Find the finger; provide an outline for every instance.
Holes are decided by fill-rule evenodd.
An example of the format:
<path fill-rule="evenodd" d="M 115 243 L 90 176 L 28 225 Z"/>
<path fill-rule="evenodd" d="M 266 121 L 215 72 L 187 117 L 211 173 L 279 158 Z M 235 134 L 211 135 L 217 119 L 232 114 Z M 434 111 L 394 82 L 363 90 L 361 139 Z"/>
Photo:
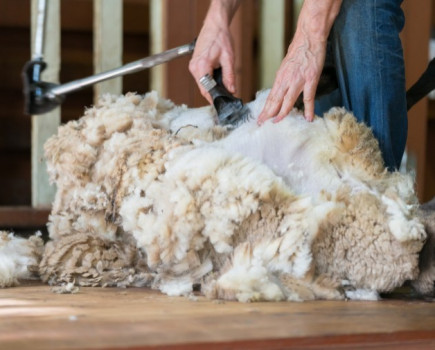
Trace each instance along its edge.
<path fill-rule="evenodd" d="M 257 125 L 261 125 L 267 120 L 277 115 L 281 108 L 282 102 L 285 92 L 277 83 L 272 89 L 269 94 L 265 104 L 262 111 L 257 119 Z"/>
<path fill-rule="evenodd" d="M 212 76 L 213 68 L 209 63 L 202 59 L 198 59 L 192 58 L 189 63 L 189 70 L 194 78 L 202 96 L 211 104 L 213 104 L 213 101 L 209 93 L 202 85 L 199 81 L 204 75 L 208 74 Z"/>
<path fill-rule="evenodd" d="M 315 94 L 316 90 L 317 84 L 306 84 L 304 87 L 303 97 L 304 107 L 304 116 L 306 120 L 310 122 L 313 121 L 314 117 Z"/>
<path fill-rule="evenodd" d="M 235 80 L 234 57 L 231 56 L 233 55 L 226 55 L 222 57 L 221 62 L 223 81 L 224 84 L 227 89 L 230 93 L 235 94 L 236 92 L 235 84 Z"/>
<path fill-rule="evenodd" d="M 286 117 L 291 112 L 298 97 L 301 89 L 296 89 L 294 86 L 293 88 L 289 90 L 285 96 L 280 110 L 277 116 L 274 120 L 273 122 L 276 123 L 280 121 Z"/>

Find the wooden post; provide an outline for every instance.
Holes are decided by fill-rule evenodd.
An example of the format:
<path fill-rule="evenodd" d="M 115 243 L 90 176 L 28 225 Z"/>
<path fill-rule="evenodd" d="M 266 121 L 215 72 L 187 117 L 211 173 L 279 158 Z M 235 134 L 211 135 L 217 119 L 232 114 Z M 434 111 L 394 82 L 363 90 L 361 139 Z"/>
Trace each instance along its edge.
<path fill-rule="evenodd" d="M 57 108 L 53 111 L 43 115 L 32 116 L 31 153 L 31 158 L 32 172 L 31 176 L 32 188 L 32 207 L 45 207 L 50 205 L 54 197 L 55 187 L 49 184 L 44 157 L 43 145 L 48 138 L 56 133 L 60 120 L 60 108 Z M 59 82 L 60 58 L 60 0 L 51 0 L 47 2 L 47 8 L 44 44 L 44 61 L 48 64 L 41 77 L 42 81 L 55 82 Z M 38 0 L 32 0 L 31 5 L 31 39 L 32 47 L 31 51 L 34 53 L 36 24 L 38 4 Z"/>
<path fill-rule="evenodd" d="M 406 23 L 402 35 L 402 39 L 404 50 L 405 66 L 407 89 L 413 84 L 427 67 L 429 54 L 428 54 L 430 31 L 431 7 L 431 0 L 422 0 L 417 2 L 412 1 L 403 3 L 403 8 L 406 19 Z M 428 116 L 428 104 L 427 97 L 413 107 L 408 113 L 408 119 L 409 123 L 408 132 L 407 152 L 411 157 L 416 159 L 416 171 L 417 189 L 420 200 L 423 200 L 425 189 L 425 177 L 426 155 Z"/>
<path fill-rule="evenodd" d="M 150 53 L 153 54 L 160 53 L 166 49 L 165 43 L 166 41 L 166 10 L 167 2 L 163 0 L 150 0 L 150 10 L 149 12 L 150 16 L 149 20 L 150 26 Z M 150 69 L 150 90 L 156 90 L 161 96 L 165 95 L 166 88 L 165 84 L 166 80 L 166 71 L 162 65 L 154 67 Z"/>
<path fill-rule="evenodd" d="M 286 26 L 284 22 L 285 20 L 286 7 L 285 0 L 275 0 L 273 1 L 261 0 L 260 21 L 260 68 L 259 77 L 260 89 L 272 87 L 276 73 L 280 65 L 286 51 L 285 44 L 285 30 Z"/>
<path fill-rule="evenodd" d="M 123 36 L 123 5 L 122 0 L 94 0 L 94 74 L 122 66 Z M 122 76 L 94 85 L 94 101 L 96 102 L 101 94 L 106 93 L 116 94 L 118 95 L 122 93 Z"/>
<path fill-rule="evenodd" d="M 236 95 L 246 102 L 250 101 L 255 98 L 255 94 L 258 89 L 257 73 L 258 71 L 255 57 L 254 46 L 257 25 L 258 10 L 254 1 L 242 1 L 240 7 L 234 17 L 230 28 L 234 39 L 235 53 L 236 90 Z"/>

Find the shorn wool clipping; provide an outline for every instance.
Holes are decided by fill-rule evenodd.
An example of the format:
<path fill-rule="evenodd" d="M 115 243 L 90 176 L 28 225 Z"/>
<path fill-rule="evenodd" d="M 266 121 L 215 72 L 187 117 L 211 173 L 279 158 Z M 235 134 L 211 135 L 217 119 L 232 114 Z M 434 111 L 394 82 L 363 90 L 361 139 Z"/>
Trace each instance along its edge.
<path fill-rule="evenodd" d="M 267 122 L 259 127 L 256 121 L 269 91 L 262 91 L 249 105 L 252 118 L 236 128 L 217 126 L 215 111 L 210 107 L 192 108 L 176 105 L 152 92 L 145 95 L 105 96 L 80 119 L 63 125 L 45 145 L 49 176 L 58 188 L 48 224 L 50 239 L 44 246 L 37 236 L 25 240 L 4 232 L 0 237 L 0 287 L 12 286 L 20 279 L 34 275 L 54 286 L 146 286 L 170 295 L 189 295 L 195 289 L 208 297 L 242 301 L 336 299 L 377 299 L 380 292 L 388 292 L 410 280 L 418 292 L 432 294 L 435 273 L 433 248 L 426 248 L 426 263 L 420 258 L 425 242 L 433 243 L 431 225 L 434 219 L 418 205 L 412 176 L 386 170 L 376 140 L 368 127 L 357 122 L 354 116 L 343 109 L 335 108 L 308 124 L 296 109 L 280 123 Z"/>

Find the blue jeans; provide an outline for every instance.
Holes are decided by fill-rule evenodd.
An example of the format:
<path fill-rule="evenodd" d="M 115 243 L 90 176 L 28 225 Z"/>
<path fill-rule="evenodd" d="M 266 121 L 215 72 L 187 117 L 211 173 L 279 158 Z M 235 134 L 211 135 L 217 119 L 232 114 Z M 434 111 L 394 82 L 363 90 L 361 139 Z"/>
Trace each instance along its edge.
<path fill-rule="evenodd" d="M 326 62 L 325 64 L 332 63 L 336 69 L 339 86 L 338 90 L 316 101 L 316 114 L 321 115 L 332 106 L 343 106 L 354 114 L 358 120 L 363 122 L 370 126 L 375 136 L 378 140 L 385 163 L 389 170 L 393 170 L 399 167 L 404 152 L 407 135 L 407 118 L 406 93 L 403 52 L 399 34 L 404 24 L 404 16 L 401 6 L 402 0 L 343 0 L 342 7 L 331 31 Z"/>

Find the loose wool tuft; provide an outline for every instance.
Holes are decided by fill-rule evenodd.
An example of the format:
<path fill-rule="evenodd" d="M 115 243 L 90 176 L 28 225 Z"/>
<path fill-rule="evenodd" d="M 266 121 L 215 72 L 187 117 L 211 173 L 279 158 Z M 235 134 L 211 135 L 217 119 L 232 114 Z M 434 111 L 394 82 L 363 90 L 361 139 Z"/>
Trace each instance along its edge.
<path fill-rule="evenodd" d="M 246 302 L 259 300 L 376 299 L 378 292 L 390 291 L 408 280 L 416 280 L 419 273 L 419 255 L 427 235 L 418 214 L 418 205 L 411 178 L 405 175 L 386 172 L 377 142 L 368 128 L 343 109 L 336 108 L 309 124 L 296 109 L 278 125 L 270 121 L 260 127 L 255 123 L 267 96 L 267 90 L 249 104 L 253 118 L 235 129 L 217 125 L 215 112 L 209 107 L 190 109 L 160 98 L 154 91 L 145 95 L 105 96 L 80 119 L 61 126 L 57 134 L 48 140 L 45 147 L 49 175 L 57 190 L 48 226 L 51 240 L 46 245 L 39 268 L 40 277 L 52 285 L 72 286 L 145 286 L 158 289 L 169 295 L 187 295 L 198 285 L 205 296 Z"/>
<path fill-rule="evenodd" d="M 21 238 L 5 231 L 0 231 L 0 288 L 13 286 L 18 284 L 20 279 L 30 279 L 38 276 L 38 266 L 44 249 L 42 240 L 37 234 L 27 239 Z"/>

